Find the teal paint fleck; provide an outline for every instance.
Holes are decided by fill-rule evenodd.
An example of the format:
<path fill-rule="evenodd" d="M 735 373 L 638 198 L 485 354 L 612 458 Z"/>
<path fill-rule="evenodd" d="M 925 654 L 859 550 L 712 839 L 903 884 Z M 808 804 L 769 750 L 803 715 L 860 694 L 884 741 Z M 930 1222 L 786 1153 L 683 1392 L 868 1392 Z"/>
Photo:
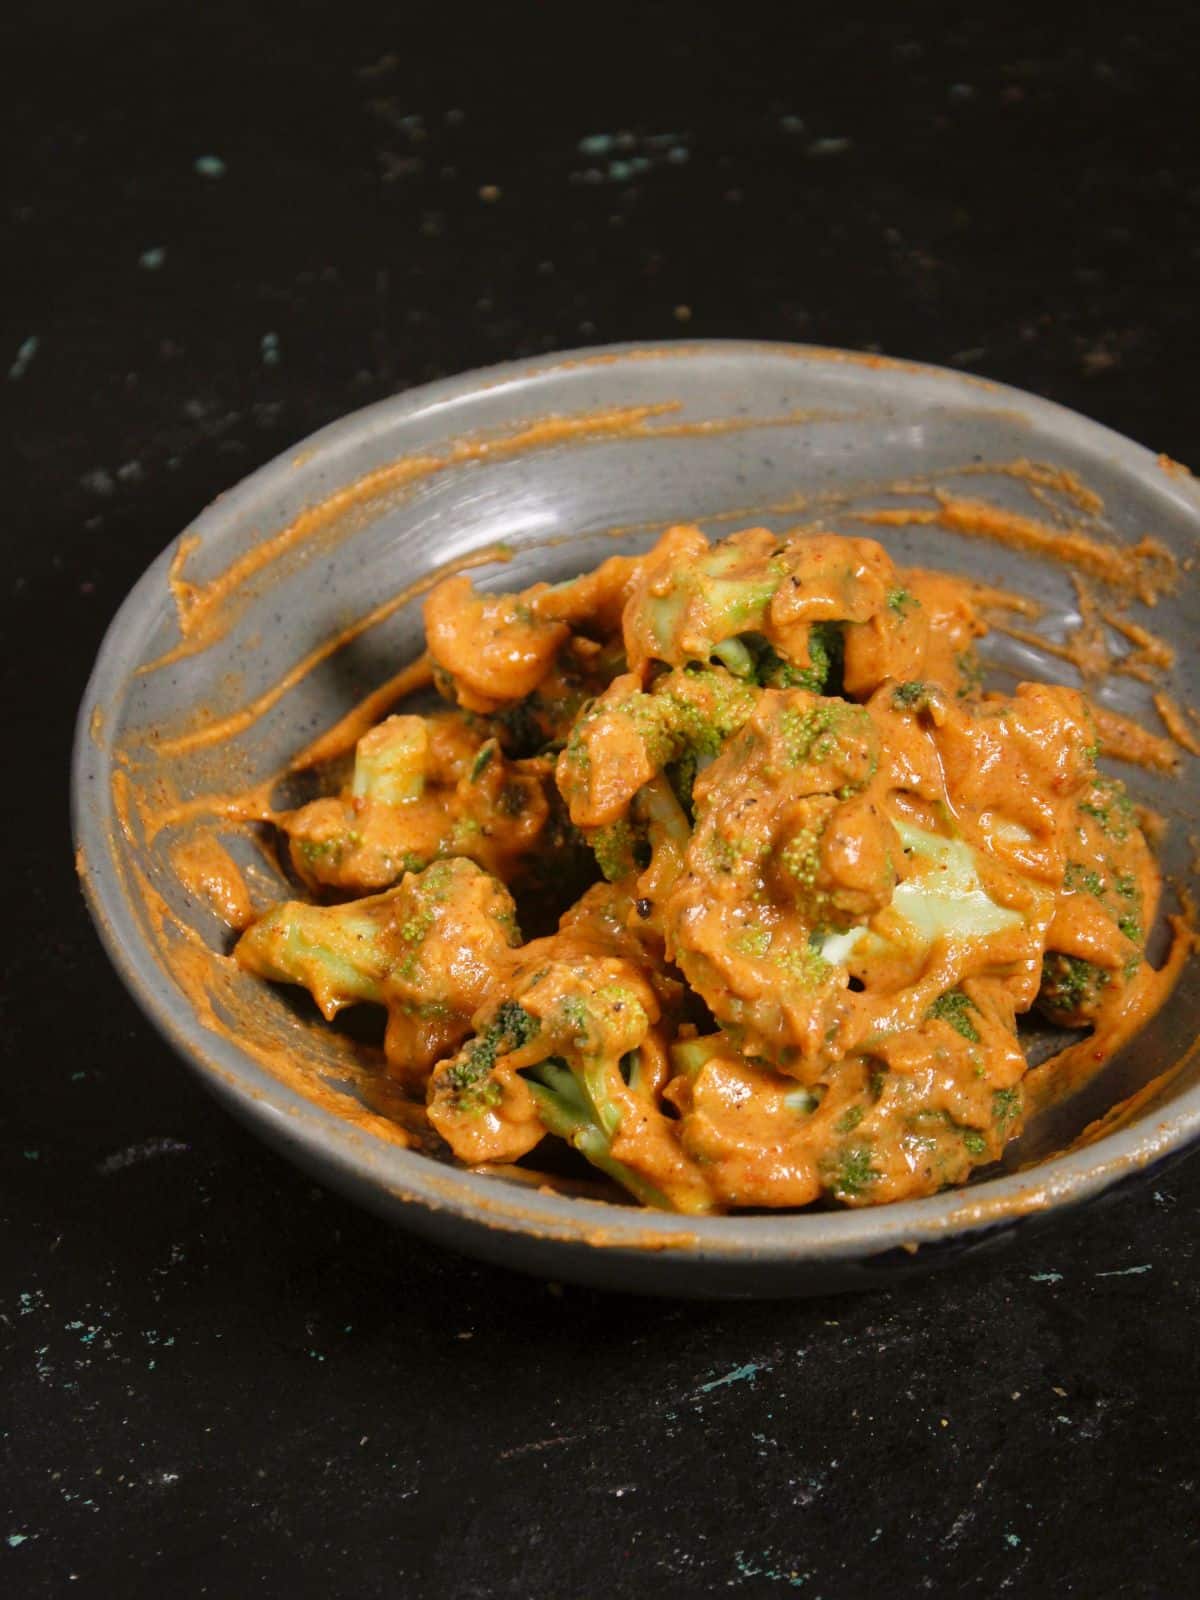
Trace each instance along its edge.
<path fill-rule="evenodd" d="M 626 180 L 633 175 L 633 168 L 630 162 L 623 160 L 615 160 L 609 163 L 608 172 L 610 179 L 619 182 Z"/>
<path fill-rule="evenodd" d="M 728 1373 L 707 1383 L 700 1386 L 698 1393 L 708 1393 L 720 1387 L 749 1379 L 754 1379 L 760 1371 L 764 1369 L 759 1363 L 749 1362 L 732 1370 Z"/>
<path fill-rule="evenodd" d="M 849 138 L 839 137 L 828 137 L 815 140 L 807 146 L 807 155 L 814 157 L 836 156 L 849 151 L 852 147 L 852 142 Z"/>
<path fill-rule="evenodd" d="M 26 1149 L 23 1153 L 25 1159 L 33 1161 L 40 1159 L 40 1152 L 35 1149 Z"/>
<path fill-rule="evenodd" d="M 18 1533 L 8 1534 L 6 1541 L 10 1548 L 16 1548 L 27 1541 L 28 1536 Z"/>
<path fill-rule="evenodd" d="M 166 258 L 166 250 L 162 247 L 152 247 L 142 252 L 139 257 L 139 266 L 143 269 L 149 271 L 158 271 L 163 265 Z"/>
<path fill-rule="evenodd" d="M 578 141 L 577 148 L 580 153 L 589 156 L 603 156 L 609 153 L 614 147 L 615 141 L 611 134 L 594 134 L 586 136 Z"/>
<path fill-rule="evenodd" d="M 1151 1264 L 1145 1264 L 1128 1267 L 1124 1269 L 1119 1269 L 1101 1272 L 1094 1275 L 1098 1278 L 1105 1278 L 1144 1274 L 1152 1270 Z"/>
<path fill-rule="evenodd" d="M 193 164 L 194 170 L 198 175 L 212 179 L 218 179 L 224 176 L 227 170 L 225 162 L 219 157 L 214 155 L 204 155 L 195 159 Z"/>
<path fill-rule="evenodd" d="M 741 1551 L 736 1551 L 734 1557 L 734 1562 L 740 1576 L 744 1578 L 763 1576 L 772 1581 L 787 1583 L 790 1587 L 798 1589 L 805 1584 L 808 1575 L 799 1573 L 793 1569 L 785 1570 L 769 1565 L 756 1565 Z M 767 1561 L 768 1557 L 764 1556 L 762 1560 Z"/>
<path fill-rule="evenodd" d="M 260 345 L 263 364 L 269 366 L 278 365 L 280 360 L 280 342 L 277 334 L 273 332 L 267 332 L 261 338 Z"/>
<path fill-rule="evenodd" d="M 804 131 L 804 123 L 801 118 L 793 114 L 785 114 L 779 118 L 779 126 L 786 133 L 800 133 Z"/>
<path fill-rule="evenodd" d="M 1021 1538 L 1013 1532 L 1006 1532 L 1004 1536 L 1006 1542 L 1010 1547 L 1015 1548 L 1019 1547 L 1022 1542 Z"/>
<path fill-rule="evenodd" d="M 9 369 L 9 378 L 14 381 L 21 379 L 27 371 L 39 348 L 39 341 L 37 337 L 31 335 L 22 342 L 17 351 L 16 356 Z"/>
<path fill-rule="evenodd" d="M 1031 1281 L 1038 1283 L 1049 1283 L 1054 1284 L 1062 1281 L 1062 1274 L 1055 1271 L 1030 1274 Z"/>
<path fill-rule="evenodd" d="M 667 161 L 672 164 L 679 165 L 686 164 L 690 158 L 690 153 L 683 145 L 677 145 L 670 148 L 667 153 Z"/>

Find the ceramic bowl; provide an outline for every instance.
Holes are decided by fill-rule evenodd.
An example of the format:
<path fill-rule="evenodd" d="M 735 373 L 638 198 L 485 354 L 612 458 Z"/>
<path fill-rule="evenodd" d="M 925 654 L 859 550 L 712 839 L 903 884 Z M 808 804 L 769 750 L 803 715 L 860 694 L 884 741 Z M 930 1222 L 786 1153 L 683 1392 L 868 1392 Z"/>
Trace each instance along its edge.
<path fill-rule="evenodd" d="M 329 426 L 220 497 L 144 574 L 111 624 L 82 703 L 74 761 L 74 814 L 80 878 L 117 972 L 160 1033 L 238 1117 L 316 1178 L 443 1245 L 543 1275 L 635 1290 L 707 1296 L 793 1295 L 854 1288 L 997 1247 L 1018 1229 L 1119 1187 L 1185 1150 L 1200 1130 L 1195 963 L 1152 1023 L 1088 1085 L 1035 1120 L 1004 1162 L 963 1189 L 877 1209 L 686 1218 L 554 1192 L 464 1170 L 404 1145 L 377 1073 L 295 993 L 252 982 L 222 959 L 233 937 L 196 886 L 194 841 L 220 837 L 262 906 L 286 891 L 257 830 L 238 820 L 236 795 L 285 773 L 296 752 L 421 650 L 421 595 L 434 572 L 465 561 L 481 584 L 507 588 L 570 575 L 616 551 L 646 547 L 669 522 L 695 519 L 714 537 L 752 523 L 784 530 L 801 522 L 880 536 L 900 562 L 942 566 L 1038 598 L 1044 613 L 1019 631 L 1059 641 L 1080 616 L 1069 566 L 952 531 L 937 519 L 937 491 L 998 505 L 1043 528 L 1076 528 L 1119 549 L 1149 533 L 1190 565 L 1200 532 L 1200 494 L 1187 471 L 1090 421 L 1030 395 L 954 372 L 833 350 L 730 342 L 621 347 L 504 365 L 406 392 Z M 1176 646 L 1179 661 L 1162 685 L 1185 706 L 1200 701 L 1195 583 L 1186 569 L 1173 593 L 1127 612 Z M 1188 757 L 1178 778 L 1127 769 L 1132 792 L 1167 817 L 1164 868 L 1178 885 L 1191 873 L 1187 818 L 1196 815 L 1195 763 Z M 984 648 L 993 682 L 1003 687 L 1026 675 L 1078 683 L 1071 666 L 1028 639 L 993 633 Z M 1114 675 L 1099 689 L 1100 700 L 1161 730 L 1148 683 Z M 856 513 L 883 505 L 927 515 L 865 530 Z M 1035 1060 L 1053 1043 L 1035 1029 L 1027 1042 Z"/>

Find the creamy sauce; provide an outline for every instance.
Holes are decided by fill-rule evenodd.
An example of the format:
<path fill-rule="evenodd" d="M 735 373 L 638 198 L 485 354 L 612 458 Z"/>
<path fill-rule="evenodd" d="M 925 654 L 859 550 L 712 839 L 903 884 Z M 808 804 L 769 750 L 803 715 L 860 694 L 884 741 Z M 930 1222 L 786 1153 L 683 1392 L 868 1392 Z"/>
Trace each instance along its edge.
<path fill-rule="evenodd" d="M 1179 765 L 1178 753 L 1171 742 L 1149 732 L 1135 721 L 1098 704 L 1092 703 L 1092 714 L 1101 745 L 1102 754 L 1122 762 L 1169 774 L 1176 772 Z"/>
<path fill-rule="evenodd" d="M 461 439 L 445 453 L 405 456 L 361 477 L 300 514 L 279 531 L 259 543 L 206 583 L 195 583 L 185 577 L 186 566 L 201 546 L 197 535 L 182 538 L 172 561 L 168 582 L 175 601 L 181 636 L 181 644 L 141 670 L 150 672 L 211 645 L 228 631 L 239 611 L 234 598 L 255 576 L 323 536 L 344 537 L 351 513 L 378 506 L 396 494 L 448 469 L 479 461 L 506 459 L 537 449 L 610 436 L 623 436 L 640 431 L 651 418 L 677 409 L 673 403 L 603 410 L 576 416 L 546 418 L 518 425 L 514 430 Z"/>
<path fill-rule="evenodd" d="M 289 770 L 298 772 L 333 761 L 351 751 L 363 735 L 407 697 L 429 687 L 432 683 L 432 666 L 427 654 L 423 654 L 365 697 L 330 728 L 316 738 L 291 760 Z"/>
<path fill-rule="evenodd" d="M 1188 726 L 1181 709 L 1173 699 L 1164 691 L 1156 691 L 1153 696 L 1154 705 L 1174 742 L 1187 752 L 1195 756 L 1200 756 L 1200 741 Z"/>
<path fill-rule="evenodd" d="M 379 604 L 364 616 L 312 649 L 275 683 L 238 711 L 216 719 L 203 714 L 198 725 L 185 732 L 156 740 L 157 754 L 167 757 L 183 754 L 205 746 L 221 743 L 243 732 L 271 709 L 293 688 L 317 667 L 362 634 L 381 623 L 437 583 L 445 571 L 460 571 L 505 560 L 509 553 L 504 546 L 492 546 L 476 551 L 408 586 Z"/>
<path fill-rule="evenodd" d="M 1022 514 L 981 501 L 961 498 L 939 491 L 935 508 L 889 507 L 855 513 L 857 521 L 878 525 L 935 523 L 963 536 L 990 540 L 1021 553 L 1047 558 L 1131 593 L 1152 606 L 1160 594 L 1175 585 L 1176 559 L 1162 544 L 1147 536 L 1134 545 L 1120 546 L 1099 540 L 1083 531 L 1053 527 Z"/>
<path fill-rule="evenodd" d="M 174 845 L 170 859 L 177 877 L 187 893 L 204 901 L 230 929 L 242 930 L 255 919 L 255 910 L 242 873 L 227 851 L 210 831 L 201 831 Z"/>

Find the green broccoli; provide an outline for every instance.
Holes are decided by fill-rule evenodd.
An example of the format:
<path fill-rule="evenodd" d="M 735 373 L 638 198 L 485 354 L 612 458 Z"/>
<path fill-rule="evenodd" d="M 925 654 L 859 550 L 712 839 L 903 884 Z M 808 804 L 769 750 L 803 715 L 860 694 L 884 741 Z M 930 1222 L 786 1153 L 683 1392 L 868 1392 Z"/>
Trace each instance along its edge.
<path fill-rule="evenodd" d="M 669 1193 L 612 1155 L 612 1142 L 621 1125 L 621 1112 L 612 1099 L 604 1071 L 586 1066 L 573 1070 L 561 1058 L 551 1057 L 536 1066 L 520 1071 L 535 1099 L 542 1122 L 547 1130 L 566 1141 L 592 1164 L 609 1175 L 643 1204 L 663 1209 L 696 1211 L 709 1209 L 709 1203 L 698 1188 L 691 1193 L 691 1203 L 679 1192 Z M 622 1074 L 629 1074 L 631 1088 L 637 1085 L 637 1052 L 622 1058 Z"/>
<path fill-rule="evenodd" d="M 692 558 L 673 567 L 666 582 L 636 596 L 625 619 L 626 635 L 637 638 L 647 658 L 678 664 L 686 660 L 708 662 L 719 646 L 739 635 L 761 629 L 774 594 L 787 573 L 785 552 L 758 529 L 744 534 L 731 536 Z M 741 660 L 740 651 L 733 651 L 734 660 Z"/>
<path fill-rule="evenodd" d="M 498 1086 L 490 1076 L 499 1058 L 529 1044 L 539 1034 L 540 1022 L 515 1001 L 505 999 L 498 1007 L 490 1023 L 465 1044 L 451 1063 L 437 1074 L 436 1090 L 450 1100 L 459 1114 L 494 1104 L 500 1099 Z"/>
<path fill-rule="evenodd" d="M 1024 1100 L 1023 1089 L 1018 1085 L 993 1091 L 992 1100 L 992 1120 L 1008 1137 L 1008 1131 L 1022 1116 Z"/>
<path fill-rule="evenodd" d="M 464 1038 L 470 1018 L 520 942 L 513 901 L 503 885 L 468 859 L 450 858 L 406 877 L 381 894 L 326 907 L 293 901 L 277 905 L 243 934 L 233 952 L 238 965 L 262 978 L 305 986 L 328 1020 L 346 1006 L 364 1002 L 385 1005 L 389 1013 L 388 1056 L 407 1069 L 436 1058 L 437 1050 Z M 471 949 L 472 962 L 468 972 L 460 958 L 464 945 Z"/>
<path fill-rule="evenodd" d="M 793 768 L 830 762 L 843 769 L 846 780 L 844 787 L 847 795 L 864 787 L 874 774 L 878 763 L 878 731 L 865 707 L 837 699 L 823 699 L 813 702 L 789 700 L 780 705 L 772 721 L 771 733 L 783 757 L 784 765 Z"/>
<path fill-rule="evenodd" d="M 962 990 L 954 989 L 939 996 L 926 1012 L 927 1018 L 943 1020 L 969 1042 L 978 1044 L 981 1037 L 969 1014 L 977 1009 Z"/>
<path fill-rule="evenodd" d="M 808 665 L 801 665 L 783 655 L 759 633 L 748 633 L 723 642 L 715 647 L 713 655 L 735 676 L 763 687 L 782 689 L 803 689 L 815 694 L 837 695 L 841 693 L 844 652 L 844 635 L 841 623 L 830 621 L 817 621 L 810 626 L 807 636 Z"/>
<path fill-rule="evenodd" d="M 299 984 L 308 989 L 327 1019 L 348 1005 L 365 1002 L 384 1003 L 384 983 L 392 961 L 390 904 L 384 909 L 379 902 L 394 900 L 395 892 L 328 908 L 293 901 L 277 904 L 243 934 L 235 949 L 235 959 L 244 968 L 267 980 Z"/>
<path fill-rule="evenodd" d="M 530 975 L 517 996 L 501 1001 L 489 1020 L 429 1082 L 429 1114 L 434 1125 L 456 1152 L 471 1160 L 488 1159 L 487 1140 L 496 1148 L 532 1148 L 538 1138 L 515 1126 L 516 1140 L 505 1125 L 504 1088 L 495 1071 L 499 1061 L 520 1052 L 513 1065 L 530 1092 L 542 1129 L 563 1139 L 645 1204 L 691 1212 L 711 1207 L 704 1182 L 682 1164 L 663 1187 L 613 1155 L 613 1144 L 634 1095 L 639 1125 L 663 1118 L 650 1085 L 642 1080 L 640 1047 L 651 1025 L 636 988 L 620 977 L 620 963 L 584 960 L 568 963 L 554 962 Z"/>
<path fill-rule="evenodd" d="M 882 1174 L 873 1166 L 873 1150 L 870 1142 L 841 1146 L 833 1156 L 822 1163 L 822 1178 L 832 1197 L 842 1201 L 854 1201 L 860 1199 Z"/>
<path fill-rule="evenodd" d="M 914 609 L 919 609 L 919 602 L 911 592 L 903 588 L 896 587 L 889 590 L 887 596 L 887 605 L 901 620 Z"/>
<path fill-rule="evenodd" d="M 461 1099 L 480 1090 L 480 1081 L 488 1076 L 500 1057 L 521 1049 L 537 1036 L 542 1023 L 514 1000 L 503 1000 L 482 1033 L 469 1040 L 440 1075 L 444 1083 Z"/>
<path fill-rule="evenodd" d="M 911 681 L 900 684 L 892 691 L 892 704 L 895 709 L 918 712 L 926 709 L 930 701 L 930 685 L 920 681 Z"/>
<path fill-rule="evenodd" d="M 1106 990 L 1112 981 L 1112 974 L 1088 961 L 1051 950 L 1045 955 L 1037 1003 L 1040 1010 L 1052 1023 L 1069 1028 L 1085 1027 L 1095 1020 Z"/>
<path fill-rule="evenodd" d="M 617 821 L 612 811 L 619 807 L 622 816 L 636 792 L 658 774 L 689 758 L 715 757 L 725 739 L 751 716 L 760 693 L 719 667 L 673 670 L 659 678 L 648 693 L 631 686 L 631 679 L 620 679 L 582 714 L 572 730 L 557 766 L 557 781 L 576 825 L 593 827 Z"/>
<path fill-rule="evenodd" d="M 1105 836 L 1117 844 L 1125 843 L 1136 825 L 1133 803 L 1120 780 L 1099 773 L 1093 781 L 1089 791 L 1077 808 L 1081 814 L 1096 820 Z"/>

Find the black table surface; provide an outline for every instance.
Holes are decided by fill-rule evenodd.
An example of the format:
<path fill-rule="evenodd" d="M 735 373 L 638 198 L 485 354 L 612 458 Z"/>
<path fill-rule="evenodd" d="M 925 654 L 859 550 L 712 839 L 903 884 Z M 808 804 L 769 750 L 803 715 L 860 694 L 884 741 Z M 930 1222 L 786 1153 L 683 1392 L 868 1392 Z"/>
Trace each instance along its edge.
<path fill-rule="evenodd" d="M 491 7 L 43 2 L 9 11 L 3 52 L 13 155 L 3 217 L 2 437 L 13 446 L 3 514 L 8 867 L 3 1052 L 0 1592 L 15 1595 L 615 1596 L 949 1594 L 1182 1596 L 1198 1589 L 1197 1160 L 1118 1204 L 1066 1219 L 994 1260 L 864 1297 L 801 1303 L 710 1305 L 633 1300 L 527 1280 L 424 1246 L 314 1186 L 234 1124 L 159 1043 L 109 970 L 75 888 L 64 809 L 70 723 L 104 625 L 144 565 L 220 490 L 331 418 L 411 384 L 503 358 L 626 338 L 750 335 L 881 350 L 968 369 L 1052 396 L 1185 461 L 1200 457 L 1195 395 L 1200 192 L 1191 8 L 1091 7 L 1068 25 L 1052 7 L 901 8 Z"/>

